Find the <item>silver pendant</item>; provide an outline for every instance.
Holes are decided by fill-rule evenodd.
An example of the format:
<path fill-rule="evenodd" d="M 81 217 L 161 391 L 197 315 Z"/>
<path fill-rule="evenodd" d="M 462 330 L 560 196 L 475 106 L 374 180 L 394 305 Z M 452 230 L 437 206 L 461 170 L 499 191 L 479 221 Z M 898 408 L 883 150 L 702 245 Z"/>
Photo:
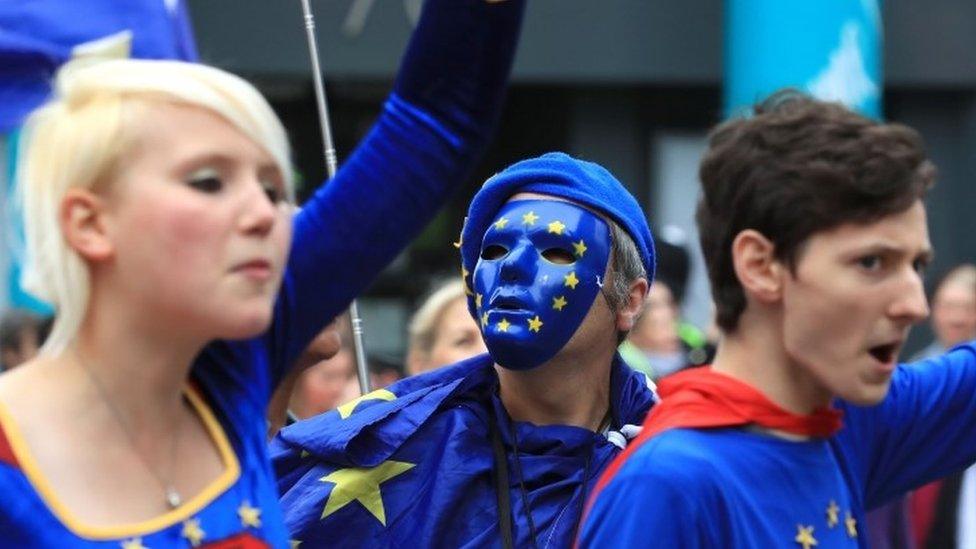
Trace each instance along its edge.
<path fill-rule="evenodd" d="M 165 497 L 167 503 L 171 509 L 176 509 L 181 505 L 182 501 L 181 497 L 174 487 L 170 486 L 166 488 L 166 492 Z"/>

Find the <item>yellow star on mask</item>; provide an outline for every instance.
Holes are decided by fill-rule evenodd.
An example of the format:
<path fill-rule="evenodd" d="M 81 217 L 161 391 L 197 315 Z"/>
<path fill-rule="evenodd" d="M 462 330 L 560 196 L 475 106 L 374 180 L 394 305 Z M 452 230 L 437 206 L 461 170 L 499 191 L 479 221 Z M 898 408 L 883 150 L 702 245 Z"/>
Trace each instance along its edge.
<path fill-rule="evenodd" d="M 181 532 L 181 536 L 187 539 L 193 547 L 197 547 L 202 541 L 205 536 L 205 531 L 202 530 L 199 519 L 189 519 L 183 523 L 183 527 Z"/>
<path fill-rule="evenodd" d="M 373 468 L 355 468 L 339 469 L 320 479 L 320 481 L 335 484 L 328 498 L 321 517 L 323 519 L 342 508 L 353 501 L 357 501 L 378 520 L 384 527 L 386 523 L 385 509 L 380 488 L 380 484 L 413 468 L 417 464 L 388 460 Z"/>
<path fill-rule="evenodd" d="M 570 272 L 569 274 L 564 276 L 564 285 L 570 288 L 574 290 L 579 281 L 579 279 L 575 276 L 575 272 Z"/>
<path fill-rule="evenodd" d="M 549 233 L 557 234 L 561 234 L 565 228 L 564 224 L 557 220 L 552 222 L 547 225 Z"/>
<path fill-rule="evenodd" d="M 385 389 L 379 389 L 377 390 L 356 398 L 348 402 L 337 407 L 337 411 L 342 419 L 346 419 L 352 414 L 359 403 L 368 400 L 380 400 L 391 401 L 395 399 L 396 395 Z"/>
<path fill-rule="evenodd" d="M 532 211 L 530 211 L 522 216 L 522 223 L 528 225 L 534 225 L 537 220 L 538 220 L 539 216 Z"/>
<path fill-rule="evenodd" d="M 582 258 L 585 252 L 588 248 L 586 247 L 585 243 L 582 238 L 578 243 L 574 243 L 572 244 L 574 248 L 574 252 L 578 257 Z"/>
<path fill-rule="evenodd" d="M 857 530 L 856 526 L 857 522 L 853 517 L 850 512 L 846 512 L 845 524 L 849 537 L 853 538 L 857 538 Z"/>
<path fill-rule="evenodd" d="M 505 228 L 508 222 L 508 218 L 502 217 L 493 224 L 496 229 L 501 229 Z"/>
<path fill-rule="evenodd" d="M 484 312 L 481 318 L 481 324 L 483 328 L 488 325 L 488 314 Z"/>
<path fill-rule="evenodd" d="M 537 315 L 532 319 L 528 320 L 529 330 L 533 332 L 539 332 L 541 327 L 542 327 L 543 323 Z"/>
<path fill-rule="evenodd" d="M 562 296 L 558 296 L 560 297 L 553 298 L 553 303 L 552 308 L 560 312 L 567 303 L 566 299 Z"/>
<path fill-rule="evenodd" d="M 831 500 L 826 510 L 827 520 L 827 524 L 829 528 L 835 527 L 839 522 L 839 517 L 838 519 L 840 509 L 834 500 Z"/>
<path fill-rule="evenodd" d="M 810 547 L 818 545 L 817 541 L 813 536 L 814 526 L 804 527 L 797 524 L 798 532 L 794 540 L 804 548 L 802 549 L 810 549 Z"/>
<path fill-rule="evenodd" d="M 481 308 L 483 296 L 479 293 L 480 294 L 476 294 L 475 302 L 476 306 L 476 308 Z"/>
<path fill-rule="evenodd" d="M 261 526 L 261 520 L 260 518 L 261 510 L 257 508 L 251 507 L 248 501 L 245 501 L 237 510 L 242 526 L 258 528 Z"/>
<path fill-rule="evenodd" d="M 505 319 L 503 318 L 497 325 L 497 327 L 498 331 L 503 332 L 507 332 L 511 324 Z"/>
<path fill-rule="evenodd" d="M 122 549 L 147 549 L 142 543 L 140 538 L 135 538 L 130 540 L 125 540 L 120 542 Z"/>

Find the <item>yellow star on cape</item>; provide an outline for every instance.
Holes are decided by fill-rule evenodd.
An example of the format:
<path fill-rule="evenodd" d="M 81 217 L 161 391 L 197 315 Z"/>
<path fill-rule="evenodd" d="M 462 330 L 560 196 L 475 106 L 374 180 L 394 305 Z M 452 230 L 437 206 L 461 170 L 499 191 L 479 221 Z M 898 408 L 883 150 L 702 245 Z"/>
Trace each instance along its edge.
<path fill-rule="evenodd" d="M 839 522 L 839 513 L 840 509 L 834 500 L 831 500 L 826 510 L 827 519 L 827 523 L 828 527 L 832 528 L 836 526 Z"/>
<path fill-rule="evenodd" d="M 321 517 L 323 519 L 342 508 L 353 501 L 357 501 L 378 520 L 385 527 L 386 521 L 385 509 L 380 488 L 380 484 L 413 468 L 417 464 L 388 460 L 373 468 L 355 468 L 339 469 L 320 479 L 320 481 L 335 484 L 328 498 Z"/>
<path fill-rule="evenodd" d="M 858 534 L 856 524 L 857 526 L 857 521 L 853 517 L 850 512 L 846 512 L 845 524 L 849 537 L 856 538 Z"/>
<path fill-rule="evenodd" d="M 245 501 L 237 510 L 242 526 L 258 528 L 261 526 L 261 520 L 260 518 L 261 510 L 257 508 L 251 507 L 248 501 Z"/>
<path fill-rule="evenodd" d="M 357 405 L 366 400 L 380 400 L 391 401 L 395 399 L 396 395 L 385 389 L 380 389 L 356 398 L 348 402 L 337 407 L 340 418 L 345 419 L 352 415 Z"/>
<path fill-rule="evenodd" d="M 304 459 L 305 458 L 309 456 L 310 454 L 308 451 L 303 449 L 300 453 L 300 458 Z"/>
<path fill-rule="evenodd" d="M 810 547 L 818 545 L 817 541 L 813 536 L 814 526 L 804 527 L 797 524 L 798 532 L 794 540 L 804 548 L 802 549 L 810 549 Z"/>
<path fill-rule="evenodd" d="M 530 211 L 522 216 L 522 223 L 528 225 L 534 225 L 537 220 L 538 220 L 539 216 L 532 211 Z"/>
<path fill-rule="evenodd" d="M 549 233 L 557 234 L 561 234 L 565 228 L 564 224 L 557 220 L 552 222 L 547 225 Z"/>
<path fill-rule="evenodd" d="M 558 296 L 560 297 L 553 298 L 553 303 L 552 308 L 556 310 L 561 311 L 566 304 L 567 306 L 567 300 L 562 296 Z"/>
<path fill-rule="evenodd" d="M 148 549 L 142 543 L 140 538 L 134 538 L 130 540 L 124 540 L 120 542 L 122 549 Z"/>
<path fill-rule="evenodd" d="M 459 234 L 459 238 L 457 242 L 452 243 L 452 244 L 456 249 L 460 249 L 463 243 L 463 239 Z"/>
<path fill-rule="evenodd" d="M 302 542 L 299 540 L 290 539 L 292 540 L 289 540 L 290 545 L 290 549 L 298 549 L 300 545 Z"/>
<path fill-rule="evenodd" d="M 529 326 L 529 330 L 533 332 L 538 332 L 543 325 L 543 323 L 537 314 L 533 319 L 529 319 L 528 322 Z"/>
<path fill-rule="evenodd" d="M 507 218 L 503 217 L 501 218 L 495 222 L 493 224 L 496 229 L 501 229 L 505 228 L 509 220 Z"/>
<path fill-rule="evenodd" d="M 575 255 L 582 258 L 585 252 L 588 248 L 586 247 L 585 243 L 582 238 L 578 243 L 572 243 L 574 250 Z"/>
<path fill-rule="evenodd" d="M 181 536 L 187 539 L 193 547 L 197 547 L 202 541 L 206 534 L 204 530 L 200 527 L 200 523 L 199 519 L 189 519 L 183 523 L 183 527 L 181 532 Z"/>
<path fill-rule="evenodd" d="M 503 318 L 497 325 L 497 327 L 498 331 L 503 332 L 507 332 L 511 324 L 505 319 Z"/>
<path fill-rule="evenodd" d="M 488 313 L 483 313 L 481 319 L 481 324 L 483 328 L 488 325 Z"/>
<path fill-rule="evenodd" d="M 579 279 L 576 277 L 575 272 L 570 272 L 569 274 L 564 276 L 564 285 L 571 288 L 571 289 L 575 289 L 576 285 L 579 283 Z"/>
<path fill-rule="evenodd" d="M 480 294 L 476 294 L 475 302 L 476 306 L 476 308 L 481 308 L 483 296 L 479 293 Z"/>

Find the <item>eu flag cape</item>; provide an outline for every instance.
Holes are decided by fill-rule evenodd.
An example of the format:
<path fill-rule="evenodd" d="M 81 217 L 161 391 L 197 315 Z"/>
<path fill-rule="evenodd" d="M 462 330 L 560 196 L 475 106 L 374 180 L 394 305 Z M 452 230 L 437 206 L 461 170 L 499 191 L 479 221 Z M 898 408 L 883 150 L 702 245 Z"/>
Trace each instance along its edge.
<path fill-rule="evenodd" d="M 501 545 L 489 420 L 495 417 L 508 458 L 510 511 L 516 547 L 530 547 L 533 526 L 538 547 L 570 547 L 584 501 L 603 470 L 625 445 L 625 434 L 640 423 L 657 397 L 645 375 L 630 369 L 616 356 L 612 364 L 610 428 L 600 434 L 573 426 L 540 426 L 510 420 L 497 395 L 498 379 L 490 356 L 484 355 L 402 381 L 326 413 L 284 429 L 272 443 L 271 452 L 290 536 L 308 546 L 357 547 L 496 547 Z"/>

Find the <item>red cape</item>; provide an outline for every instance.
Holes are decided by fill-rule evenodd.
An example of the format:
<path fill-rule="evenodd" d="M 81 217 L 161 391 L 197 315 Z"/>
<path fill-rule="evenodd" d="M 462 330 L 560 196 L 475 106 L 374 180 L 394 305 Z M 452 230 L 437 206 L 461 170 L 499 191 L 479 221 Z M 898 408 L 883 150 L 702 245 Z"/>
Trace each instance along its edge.
<path fill-rule="evenodd" d="M 619 455 L 603 473 L 595 488 L 587 506 L 587 511 L 603 488 L 610 482 L 629 457 L 648 440 L 665 430 L 677 428 L 707 428 L 730 427 L 752 424 L 799 435 L 824 438 L 835 434 L 841 427 L 842 412 L 834 409 L 821 408 L 808 415 L 798 415 L 781 408 L 755 388 L 730 376 L 715 372 L 709 367 L 698 367 L 663 378 L 657 388 L 662 401 L 652 408 L 645 421 L 640 435 Z"/>

